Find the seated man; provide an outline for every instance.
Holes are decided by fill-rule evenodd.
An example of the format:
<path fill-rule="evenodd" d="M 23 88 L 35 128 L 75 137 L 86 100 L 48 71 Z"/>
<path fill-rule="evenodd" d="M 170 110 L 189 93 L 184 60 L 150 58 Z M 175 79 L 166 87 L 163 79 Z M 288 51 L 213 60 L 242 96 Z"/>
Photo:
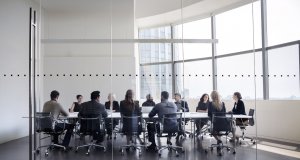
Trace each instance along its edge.
<path fill-rule="evenodd" d="M 86 102 L 81 104 L 82 108 L 78 114 L 78 117 L 89 118 L 94 118 L 100 116 L 98 115 L 102 115 L 102 118 L 106 118 L 108 116 L 104 105 L 100 103 L 100 92 L 98 91 L 93 91 L 91 94 L 91 101 Z M 104 137 L 105 135 L 98 132 L 98 135 L 96 132 L 93 136 L 94 139 L 97 140 L 96 143 L 101 143 L 104 139 Z M 99 129 L 100 131 L 100 126 Z"/>
<path fill-rule="evenodd" d="M 177 109 L 177 107 L 173 102 L 169 102 L 168 100 L 169 96 L 169 93 L 165 91 L 161 92 L 161 103 L 156 104 L 155 106 L 149 114 L 149 118 L 153 118 L 157 113 L 158 115 L 159 120 L 161 120 L 164 114 L 175 113 L 176 113 Z M 155 135 L 155 130 L 159 128 L 160 127 L 155 125 L 155 123 L 149 123 L 147 127 L 149 140 L 152 144 L 146 148 L 148 149 L 146 150 L 156 150 Z M 156 129 L 155 128 L 156 126 Z"/>
<path fill-rule="evenodd" d="M 54 119 L 56 121 L 61 113 L 63 116 L 68 116 L 68 114 L 63 108 L 57 101 L 59 96 L 59 92 L 55 90 L 50 93 L 51 100 L 46 102 L 43 107 L 43 112 L 50 112 Z M 73 132 L 74 125 L 66 123 L 65 125 L 65 127 L 63 122 L 56 124 L 55 129 L 56 131 L 60 131 L 65 128 L 67 131 L 63 140 L 62 145 L 68 148 L 71 136 Z M 58 144 L 58 136 L 60 135 L 54 135 L 53 142 L 53 143 Z"/>
<path fill-rule="evenodd" d="M 144 106 L 155 106 L 155 102 L 153 100 L 153 96 L 152 98 L 151 94 L 147 94 L 146 98 L 147 100 L 141 105 Z"/>
<path fill-rule="evenodd" d="M 182 99 L 181 94 L 179 93 L 175 93 L 174 95 L 175 103 L 177 107 L 177 112 L 189 112 L 189 110 L 188 103 Z M 183 129 L 180 124 L 180 130 L 177 136 L 176 135 L 176 139 L 178 142 L 180 135 L 185 135 L 184 129 Z M 190 119 L 184 118 L 184 117 L 183 115 L 183 124 L 187 124 L 189 120 Z"/>

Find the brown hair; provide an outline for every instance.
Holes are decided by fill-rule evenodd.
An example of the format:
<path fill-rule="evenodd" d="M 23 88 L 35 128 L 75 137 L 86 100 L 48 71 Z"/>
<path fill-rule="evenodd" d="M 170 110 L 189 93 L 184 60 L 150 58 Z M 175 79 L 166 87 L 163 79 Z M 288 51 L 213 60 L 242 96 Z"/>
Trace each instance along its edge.
<path fill-rule="evenodd" d="M 126 92 L 125 97 L 125 108 L 126 108 L 131 111 L 134 111 L 135 107 L 135 105 L 133 99 L 133 91 L 130 89 L 129 88 Z"/>
<path fill-rule="evenodd" d="M 242 97 L 240 93 L 241 92 L 234 92 L 234 94 L 238 99 L 238 100 L 242 99 Z"/>

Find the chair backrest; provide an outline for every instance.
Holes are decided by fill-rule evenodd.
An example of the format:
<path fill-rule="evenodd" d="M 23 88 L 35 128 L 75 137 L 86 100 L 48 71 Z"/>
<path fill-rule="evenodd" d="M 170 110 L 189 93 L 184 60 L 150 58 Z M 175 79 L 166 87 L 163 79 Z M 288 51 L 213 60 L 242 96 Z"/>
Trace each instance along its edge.
<path fill-rule="evenodd" d="M 231 132 L 232 132 L 232 126 L 233 116 L 232 114 L 228 115 L 225 114 L 227 113 L 221 112 L 216 112 L 212 114 L 212 120 L 211 131 L 214 135 L 217 131 L 217 134 L 222 135 L 226 135 Z"/>
<path fill-rule="evenodd" d="M 35 124 L 36 132 L 53 132 L 54 130 L 53 131 L 54 126 L 53 125 L 53 118 L 50 112 L 36 112 L 35 117 Z"/>
<path fill-rule="evenodd" d="M 255 124 L 253 116 L 254 116 L 255 110 L 254 109 L 250 109 L 248 115 L 252 117 L 253 118 L 249 118 L 249 125 L 252 126 Z"/>
<path fill-rule="evenodd" d="M 95 115 L 89 114 L 91 115 L 85 115 L 81 117 L 79 117 L 79 121 L 78 119 L 80 126 L 80 133 L 87 135 L 91 135 L 96 132 L 105 132 L 105 128 L 103 122 L 103 120 L 101 114 L 99 115 Z"/>
<path fill-rule="evenodd" d="M 126 134 L 130 134 L 134 135 L 135 134 L 139 134 L 142 130 L 142 118 L 141 114 L 140 116 L 135 115 L 131 116 L 127 116 L 121 115 L 121 122 L 120 124 L 121 132 Z"/>
<path fill-rule="evenodd" d="M 161 121 L 160 128 L 160 132 L 163 133 L 175 133 L 179 131 L 180 129 L 180 127 L 182 119 L 182 113 L 171 113 L 167 114 L 164 114 Z"/>

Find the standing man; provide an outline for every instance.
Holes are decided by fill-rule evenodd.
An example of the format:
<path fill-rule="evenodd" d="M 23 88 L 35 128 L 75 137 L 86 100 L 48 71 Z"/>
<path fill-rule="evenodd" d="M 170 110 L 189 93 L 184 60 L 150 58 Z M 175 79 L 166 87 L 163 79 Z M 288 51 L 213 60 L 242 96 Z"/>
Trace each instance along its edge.
<path fill-rule="evenodd" d="M 177 109 L 177 106 L 172 102 L 168 102 L 169 94 L 167 91 L 163 91 L 162 93 L 161 91 L 161 103 L 156 104 L 149 114 L 149 118 L 153 118 L 157 113 L 159 121 L 161 121 L 164 114 L 176 113 Z M 160 128 L 158 124 L 156 127 L 155 123 L 149 123 L 147 127 L 148 132 L 149 140 L 152 144 L 147 147 L 147 150 L 154 151 L 156 151 L 157 150 L 155 140 L 155 130 Z M 167 143 L 169 143 L 168 141 Z"/>
<path fill-rule="evenodd" d="M 60 114 L 64 116 L 68 116 L 68 114 L 58 102 L 59 92 L 55 90 L 53 90 L 50 95 L 51 100 L 46 102 L 43 107 L 43 112 L 50 112 L 53 117 L 54 120 L 57 120 Z M 60 130 L 67 129 L 67 131 L 66 133 L 63 141 L 62 144 L 64 146 L 68 149 L 69 144 L 71 136 L 73 132 L 74 125 L 67 123 L 66 124 L 61 122 L 59 123 L 60 122 L 56 123 L 55 130 L 59 131 Z M 53 143 L 58 144 L 58 135 L 54 135 Z"/>
<path fill-rule="evenodd" d="M 91 94 L 91 101 L 86 102 L 81 104 L 82 108 L 78 114 L 78 117 L 89 118 L 95 118 L 99 116 L 100 115 L 103 117 L 101 118 L 106 118 L 108 115 L 105 109 L 105 107 L 104 105 L 100 103 L 100 91 L 93 91 Z M 104 140 L 104 136 L 106 135 L 100 133 L 100 132 L 98 132 L 93 135 L 93 137 L 96 141 L 97 139 L 96 143 L 100 143 Z M 99 127 L 99 131 L 100 131 L 100 125 Z"/>

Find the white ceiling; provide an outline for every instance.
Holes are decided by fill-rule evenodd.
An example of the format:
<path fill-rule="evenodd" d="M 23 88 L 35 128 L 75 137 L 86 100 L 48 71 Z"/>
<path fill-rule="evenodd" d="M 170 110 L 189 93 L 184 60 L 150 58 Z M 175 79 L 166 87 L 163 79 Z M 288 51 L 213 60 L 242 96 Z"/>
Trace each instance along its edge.
<path fill-rule="evenodd" d="M 189 19 L 197 17 L 209 16 L 211 14 L 226 10 L 251 2 L 253 0 L 135 0 L 135 16 L 137 20 L 137 25 L 140 27 L 146 27 L 152 25 L 160 25 L 168 23 L 173 23 L 179 20 L 181 16 L 185 19 Z M 111 4 L 118 3 L 118 1 L 124 1 L 122 0 L 33 0 L 37 2 L 41 2 L 43 8 L 48 11 L 55 12 L 95 12 L 103 10 L 108 10 Z M 182 6 L 184 8 L 181 10 Z"/>

